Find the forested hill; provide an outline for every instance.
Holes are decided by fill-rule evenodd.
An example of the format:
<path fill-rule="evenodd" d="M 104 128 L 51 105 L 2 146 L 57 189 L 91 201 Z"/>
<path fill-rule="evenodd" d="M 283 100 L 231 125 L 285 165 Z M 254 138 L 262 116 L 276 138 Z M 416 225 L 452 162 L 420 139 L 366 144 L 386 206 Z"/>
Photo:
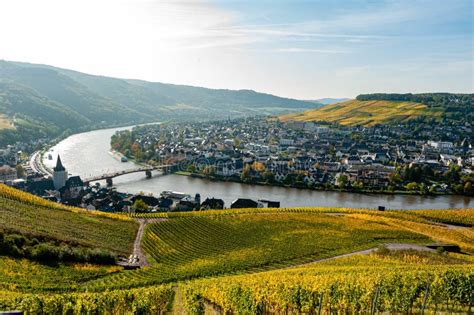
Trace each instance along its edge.
<path fill-rule="evenodd" d="M 245 115 L 281 114 L 287 112 L 296 112 L 315 107 L 315 103 L 279 97 L 249 90 L 223 90 L 122 79 L 91 75 L 50 66 L 4 61 L 0 61 L 0 146 L 16 140 L 28 140 L 34 135 L 45 135 L 56 136 L 67 130 L 74 132 L 101 127 L 174 119 L 211 119 Z"/>
<path fill-rule="evenodd" d="M 323 121 L 336 123 L 349 126 L 358 125 L 369 126 L 379 124 L 384 124 L 404 122 L 416 120 L 430 122 L 439 122 L 443 121 L 448 123 L 459 124 L 472 123 L 474 120 L 474 94 L 429 93 L 422 94 L 365 94 L 357 96 L 356 99 L 329 105 L 295 114 L 284 115 L 279 118 L 283 121 L 295 120 L 302 121 Z"/>

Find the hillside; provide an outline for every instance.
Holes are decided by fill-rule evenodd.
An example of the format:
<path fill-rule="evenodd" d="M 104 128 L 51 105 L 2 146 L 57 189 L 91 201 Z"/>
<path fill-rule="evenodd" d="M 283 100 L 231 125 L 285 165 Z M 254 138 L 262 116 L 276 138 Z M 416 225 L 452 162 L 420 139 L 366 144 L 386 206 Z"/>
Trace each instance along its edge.
<path fill-rule="evenodd" d="M 472 266 L 461 259 L 448 256 L 444 257 L 428 251 L 400 250 L 402 251 L 378 251 L 370 254 L 349 256 L 285 270 L 271 271 L 248 275 L 241 275 L 199 280 L 185 284 L 182 290 L 187 293 L 186 306 L 191 312 L 196 312 L 200 309 L 212 306 L 226 313 L 241 314 L 361 314 L 382 313 L 400 313 L 419 314 L 422 309 L 431 314 L 435 309 L 439 312 L 443 310 L 464 313 L 471 297 L 473 271 Z M 458 280 L 457 285 L 452 286 L 454 278 Z"/>
<path fill-rule="evenodd" d="M 120 79 L 86 74 L 74 71 L 43 65 L 4 61 L 0 61 L 0 114 L 3 122 L 0 126 L 0 146 L 19 140 L 29 141 L 32 134 L 57 136 L 66 131 L 76 132 L 101 127 L 174 119 L 200 119 L 225 118 L 242 115 L 254 115 L 277 114 L 299 111 L 314 107 L 314 103 L 279 97 L 249 90 L 232 91 L 131 80 Z M 15 128 L 8 130 L 13 121 Z"/>
<path fill-rule="evenodd" d="M 348 126 L 360 125 L 369 126 L 380 124 L 404 122 L 417 119 L 438 121 L 443 120 L 448 120 L 461 122 L 470 121 L 474 114 L 474 96 L 470 94 L 433 93 L 431 94 L 379 94 L 359 95 L 356 99 L 328 105 L 318 108 L 300 113 L 280 116 L 281 121 L 297 120 L 298 121 L 323 121 L 335 123 Z"/>
<path fill-rule="evenodd" d="M 40 250 L 39 246 L 44 245 L 53 252 L 78 249 L 85 250 L 103 250 L 115 255 L 127 256 L 132 252 L 133 242 L 139 225 L 127 217 L 94 211 L 89 211 L 60 205 L 0 184 L 0 239 L 3 246 L 8 246 L 11 240 L 17 248 L 11 247 L 9 252 L 14 256 L 21 257 L 30 257 L 36 250 Z M 6 247 L 2 248 L 6 251 Z"/>
<path fill-rule="evenodd" d="M 370 308 L 374 291 L 381 290 L 377 310 L 404 311 L 407 306 L 421 307 L 427 282 L 431 284 L 427 309 L 465 310 L 468 302 L 466 292 L 472 291 L 471 278 L 474 247 L 474 237 L 472 226 L 473 209 L 436 211 L 375 211 L 356 209 L 303 208 L 299 209 L 249 209 L 219 210 L 199 212 L 139 214 L 134 218 L 147 224 L 141 243 L 151 265 L 137 270 L 125 270 L 119 266 L 102 266 L 90 263 L 61 261 L 49 255 L 47 261 L 37 261 L 31 256 L 19 256 L 3 250 L 0 256 L 0 310 L 20 309 L 32 313 L 115 313 L 118 307 L 125 313 L 157 313 L 171 308 L 178 314 L 193 314 L 212 306 L 237 313 L 256 314 L 261 307 L 276 314 L 282 314 L 288 309 L 314 312 L 324 299 L 323 310 L 337 306 L 339 311 Z M 129 217 L 67 207 L 46 201 L 4 186 L 0 186 L 0 223 L 3 243 L 7 239 L 22 247 L 20 235 L 33 247 L 49 242 L 59 247 L 104 249 L 125 255 L 130 252 L 137 226 Z M 464 254 L 440 254 L 423 246 L 434 241 L 459 245 Z M 289 291 L 295 299 L 281 300 Z M 387 244 L 386 250 L 375 250 L 382 244 Z M 449 291 L 444 288 L 451 283 L 457 283 Z"/>

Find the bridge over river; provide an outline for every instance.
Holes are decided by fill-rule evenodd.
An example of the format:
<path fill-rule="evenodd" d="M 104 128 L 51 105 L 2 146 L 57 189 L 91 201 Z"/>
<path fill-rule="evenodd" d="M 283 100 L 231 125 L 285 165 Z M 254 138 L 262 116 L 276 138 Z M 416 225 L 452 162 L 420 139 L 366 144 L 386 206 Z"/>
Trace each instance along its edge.
<path fill-rule="evenodd" d="M 113 178 L 129 174 L 143 172 L 145 173 L 146 178 L 152 178 L 152 171 L 156 170 L 160 170 L 164 173 L 168 173 L 172 165 L 159 165 L 157 166 L 148 166 L 113 172 L 87 178 L 83 180 L 84 184 L 87 186 L 89 186 L 91 182 L 105 180 L 108 186 L 113 186 Z"/>

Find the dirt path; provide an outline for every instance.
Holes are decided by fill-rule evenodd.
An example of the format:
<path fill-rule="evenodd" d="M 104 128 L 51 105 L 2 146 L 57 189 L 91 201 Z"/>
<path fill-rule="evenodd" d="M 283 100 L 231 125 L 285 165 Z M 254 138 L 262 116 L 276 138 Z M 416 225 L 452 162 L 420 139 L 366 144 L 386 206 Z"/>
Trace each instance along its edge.
<path fill-rule="evenodd" d="M 431 221 L 429 221 L 430 224 L 447 228 L 447 229 L 460 230 L 469 230 L 473 228 L 471 227 L 459 225 L 450 224 L 446 223 Z"/>
<path fill-rule="evenodd" d="M 138 257 L 138 264 L 142 267 L 148 266 L 150 265 L 147 260 L 146 256 L 143 252 L 141 248 L 141 240 L 143 236 L 146 225 L 151 223 L 162 222 L 167 220 L 169 219 L 163 218 L 153 218 L 151 219 L 134 219 L 140 224 L 134 243 L 133 251 L 133 255 Z"/>
<path fill-rule="evenodd" d="M 281 269 L 289 269 L 302 267 L 314 264 L 316 263 L 328 261 L 337 259 L 357 255 L 364 254 L 366 255 L 377 251 L 377 248 L 370 248 L 372 249 L 363 250 L 349 253 L 331 257 L 317 260 L 306 263 L 295 265 L 289 266 Z M 429 251 L 434 251 L 436 250 L 420 245 L 404 243 L 387 243 L 382 245 L 391 250 L 408 250 Z"/>

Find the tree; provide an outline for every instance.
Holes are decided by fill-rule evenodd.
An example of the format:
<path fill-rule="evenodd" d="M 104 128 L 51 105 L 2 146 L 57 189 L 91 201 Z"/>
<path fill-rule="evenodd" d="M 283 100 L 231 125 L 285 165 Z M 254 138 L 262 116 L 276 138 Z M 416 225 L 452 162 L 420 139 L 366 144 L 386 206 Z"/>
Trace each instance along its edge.
<path fill-rule="evenodd" d="M 205 166 L 203 170 L 202 171 L 203 174 L 207 176 L 211 176 L 215 174 L 215 168 L 212 166 Z"/>
<path fill-rule="evenodd" d="M 340 188 L 344 188 L 346 187 L 348 182 L 348 178 L 347 175 L 343 174 L 340 174 L 337 179 L 337 184 Z"/>
<path fill-rule="evenodd" d="M 471 194 L 473 191 L 473 187 L 471 182 L 469 181 L 465 183 L 464 188 L 464 193 L 467 194 Z"/>
<path fill-rule="evenodd" d="M 18 178 L 22 178 L 26 176 L 26 173 L 24 169 L 21 164 L 18 164 L 16 167 L 17 176 Z"/>
<path fill-rule="evenodd" d="M 148 210 L 148 205 L 141 199 L 136 199 L 133 205 L 132 206 L 132 210 L 134 210 L 136 212 L 144 212 Z"/>
<path fill-rule="evenodd" d="M 274 180 L 274 175 L 271 171 L 267 170 L 262 174 L 264 180 L 268 182 L 270 182 Z"/>
<path fill-rule="evenodd" d="M 243 169 L 241 176 L 241 179 L 242 181 L 246 181 L 250 176 L 250 172 L 251 168 L 250 165 L 246 164 Z"/>
<path fill-rule="evenodd" d="M 187 167 L 187 172 L 192 173 L 194 173 L 196 170 L 196 168 L 194 164 L 192 164 Z"/>
<path fill-rule="evenodd" d="M 453 164 L 449 167 L 451 168 L 445 173 L 445 176 L 450 183 L 458 182 L 460 179 L 460 173 L 461 169 L 460 166 Z"/>
<path fill-rule="evenodd" d="M 402 182 L 402 178 L 401 178 L 400 174 L 399 174 L 395 172 L 394 173 L 390 173 L 389 175 L 389 179 L 390 183 L 395 185 L 401 182 Z"/>
<path fill-rule="evenodd" d="M 415 182 L 410 182 L 410 183 L 406 185 L 406 189 L 410 191 L 416 191 L 418 188 L 418 184 Z"/>
<path fill-rule="evenodd" d="M 137 143 L 135 141 L 131 147 L 131 151 L 134 157 L 138 160 L 140 160 L 143 154 L 141 146 Z"/>

